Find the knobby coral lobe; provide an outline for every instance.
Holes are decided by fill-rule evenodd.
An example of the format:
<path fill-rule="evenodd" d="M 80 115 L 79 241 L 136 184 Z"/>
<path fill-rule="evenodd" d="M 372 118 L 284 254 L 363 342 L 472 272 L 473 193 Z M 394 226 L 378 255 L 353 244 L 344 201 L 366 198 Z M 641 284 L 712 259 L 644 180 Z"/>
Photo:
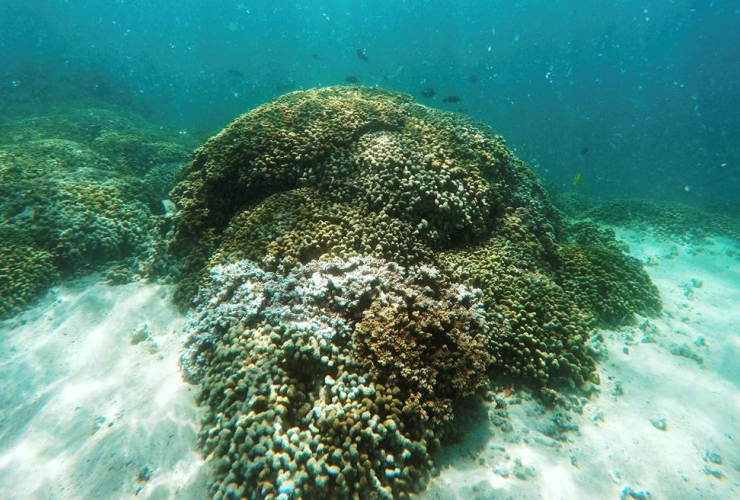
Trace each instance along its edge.
<path fill-rule="evenodd" d="M 609 324 L 626 313 L 657 314 L 661 308 L 657 291 L 639 265 L 622 254 L 611 234 L 568 223 L 552 205 L 534 173 L 508 150 L 503 140 L 489 128 L 461 116 L 427 108 L 405 95 L 353 85 L 289 93 L 240 117 L 199 149 L 172 196 L 178 208 L 170 252 L 185 263 L 178 296 L 183 305 L 195 304 L 183 366 L 203 386 L 202 399 L 211 412 L 201 435 L 218 466 L 214 498 L 403 498 L 424 487 L 433 467 L 433 456 L 450 427 L 454 400 L 479 390 L 488 380 L 506 377 L 542 389 L 580 385 L 593 378 L 595 362 L 589 345 L 599 324 Z"/>

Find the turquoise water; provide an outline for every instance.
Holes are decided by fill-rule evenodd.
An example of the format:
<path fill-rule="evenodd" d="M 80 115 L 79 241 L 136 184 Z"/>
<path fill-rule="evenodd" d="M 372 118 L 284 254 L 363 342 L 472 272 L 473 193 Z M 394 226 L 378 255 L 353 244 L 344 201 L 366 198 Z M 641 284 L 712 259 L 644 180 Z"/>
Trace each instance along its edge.
<path fill-rule="evenodd" d="M 570 187 L 577 172 L 583 174 L 579 190 L 592 196 L 660 198 L 702 205 L 737 204 L 740 184 L 740 8 L 736 2 L 626 0 L 604 3 L 584 0 L 556 1 L 378 1 L 368 2 L 160 1 L 136 0 L 107 2 L 39 0 L 32 2 L 2 2 L 0 37 L 0 102 L 22 96 L 27 87 L 72 85 L 76 97 L 87 95 L 129 105 L 144 111 L 156 122 L 188 130 L 217 131 L 237 115 L 287 91 L 344 83 L 347 76 L 356 76 L 359 83 L 410 93 L 432 106 L 455 111 L 460 109 L 500 131 L 520 156 L 557 187 Z M 431 87 L 437 92 L 434 100 L 420 97 L 421 90 Z M 459 105 L 441 102 L 447 94 L 461 97 Z M 366 51 L 367 61 L 357 57 L 357 49 Z"/>
<path fill-rule="evenodd" d="M 0 499 L 426 499 L 730 499 L 740 492 L 737 407 L 740 400 L 740 188 L 740 6 L 735 2 L 654 1 L 376 2 L 54 1 L 0 2 L 0 381 Z"/>

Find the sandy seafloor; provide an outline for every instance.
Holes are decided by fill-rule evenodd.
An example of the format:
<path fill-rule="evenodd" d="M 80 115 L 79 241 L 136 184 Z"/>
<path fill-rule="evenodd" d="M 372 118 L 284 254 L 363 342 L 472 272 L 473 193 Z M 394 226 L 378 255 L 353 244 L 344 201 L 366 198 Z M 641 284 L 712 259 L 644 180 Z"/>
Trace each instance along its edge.
<path fill-rule="evenodd" d="M 439 473 L 421 499 L 740 499 L 740 246 L 722 239 L 691 245 L 658 241 L 633 231 L 617 231 L 629 245 L 631 254 L 645 263 L 664 300 L 664 315 L 656 319 L 637 318 L 633 325 L 604 333 L 606 352 L 599 365 L 600 388 L 570 411 L 544 408 L 525 393 L 499 393 L 497 403 L 463 404 L 458 424 L 466 439 L 444 450 L 438 458 Z M 193 401 L 198 387 L 185 384 L 177 368 L 183 341 L 183 319 L 168 302 L 169 287 L 149 284 L 106 286 L 93 277 L 54 289 L 34 309 L 0 325 L 0 499 L 99 499 L 140 498 L 205 499 L 209 472 L 195 448 L 201 413 Z"/>

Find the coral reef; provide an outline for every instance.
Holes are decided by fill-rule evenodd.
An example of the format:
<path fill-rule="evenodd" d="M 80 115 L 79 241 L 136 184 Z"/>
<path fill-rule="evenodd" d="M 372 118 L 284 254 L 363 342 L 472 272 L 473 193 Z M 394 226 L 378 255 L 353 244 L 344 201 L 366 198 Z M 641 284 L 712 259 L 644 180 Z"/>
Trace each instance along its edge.
<path fill-rule="evenodd" d="M 560 194 L 556 197 L 560 209 L 572 217 L 591 220 L 604 224 L 631 229 L 650 230 L 658 237 L 687 243 L 698 242 L 711 237 L 725 237 L 740 241 L 740 222 L 728 207 L 719 207 L 712 212 L 681 203 L 639 199 L 617 199 L 598 203 L 583 196 Z"/>
<path fill-rule="evenodd" d="M 352 203 L 333 202 L 317 190 L 309 188 L 299 188 L 288 192 L 272 195 L 257 205 L 245 210 L 236 216 L 225 233 L 222 245 L 222 253 L 225 257 L 259 259 L 268 256 L 281 260 L 287 259 L 296 262 L 307 262 L 330 252 L 341 256 L 362 255 L 373 255 L 399 263 L 408 263 L 431 259 L 431 250 L 414 236 L 415 229 L 407 223 L 394 218 L 383 212 L 364 211 Z"/>
<path fill-rule="evenodd" d="M 129 273 L 146 274 L 158 258 L 156 249 L 161 239 L 162 200 L 175 182 L 176 172 L 188 158 L 187 143 L 190 139 L 170 138 L 171 142 L 164 142 L 165 132 L 124 111 L 88 108 L 52 112 L 46 115 L 1 123 L 3 132 L 0 142 L 0 234 L 4 243 L 0 253 L 0 267 L 6 270 L 0 280 L 0 299 L 5 305 L 0 312 L 0 318 L 17 312 L 58 277 L 102 268 L 117 262 L 119 275 L 125 266 Z M 20 266 L 17 257 L 22 250 L 28 252 L 28 266 Z"/>
<path fill-rule="evenodd" d="M 602 223 L 623 227 L 652 228 L 656 235 L 669 238 L 677 238 L 684 241 L 700 240 L 708 237 L 719 236 L 725 236 L 740 242 L 740 223 L 737 219 L 717 213 L 705 212 L 697 208 L 679 203 L 632 199 L 625 200 L 614 200 L 602 203 L 587 212 L 586 216 Z"/>
<path fill-rule="evenodd" d="M 180 210 L 172 252 L 186 257 L 190 274 L 204 275 L 209 263 L 203 259 L 222 244 L 224 233 L 235 215 L 273 194 L 284 193 L 300 187 L 314 188 L 324 203 L 344 203 L 344 208 L 393 221 L 401 232 L 411 231 L 414 246 L 422 245 L 434 250 L 480 239 L 490 232 L 498 214 L 506 208 L 528 207 L 532 229 L 541 225 L 543 234 L 548 231 L 552 209 L 534 174 L 506 149 L 503 139 L 492 131 L 460 115 L 441 112 L 419 105 L 409 96 L 360 87 L 339 87 L 289 94 L 242 116 L 199 149 L 185 173 L 185 180 L 173 189 L 172 198 Z M 185 304 L 196 292 L 187 279 L 180 295 Z M 360 248 L 367 254 L 375 249 Z"/>
<path fill-rule="evenodd" d="M 598 203 L 596 200 L 579 192 L 570 191 L 566 191 L 559 188 L 550 183 L 545 185 L 551 197 L 552 203 L 567 216 L 575 218 L 583 217 L 587 211 L 595 207 Z"/>
<path fill-rule="evenodd" d="M 587 222 L 569 222 L 552 205 L 535 175 L 506 148 L 504 141 L 491 130 L 464 117 L 424 107 L 405 95 L 353 85 L 291 93 L 244 114 L 199 149 L 171 194 L 177 207 L 169 249 L 182 265 L 178 299 L 183 306 L 194 305 L 183 366 L 190 377 L 202 385 L 202 402 L 209 408 L 202 439 L 217 466 L 213 498 L 404 498 L 423 487 L 434 469 L 433 454 L 452 429 L 452 403 L 481 389 L 492 379 L 518 381 L 544 392 L 599 381 L 594 372 L 598 326 L 612 324 L 622 314 L 659 314 L 658 293 L 638 263 L 624 256 L 612 233 Z"/>
<path fill-rule="evenodd" d="M 30 242 L 23 242 L 21 236 L 9 231 L 0 231 L 0 319 L 10 316 L 23 310 L 27 303 L 44 291 L 56 280 L 57 274 L 52 255 Z"/>
<path fill-rule="evenodd" d="M 190 325 L 191 343 L 182 362 L 190 378 L 203 382 L 202 398 L 215 414 L 202 433 L 208 450 L 215 450 L 220 459 L 219 469 L 224 475 L 214 486 L 215 497 L 337 498 L 368 497 L 369 492 L 383 498 L 401 497 L 424 484 L 431 464 L 429 454 L 440 445 L 433 430 L 451 418 L 451 401 L 478 389 L 493 358 L 486 352 L 490 333 L 478 293 L 461 284 L 446 283 L 437 269 L 427 266 L 402 267 L 373 258 L 354 257 L 347 260 L 334 259 L 293 266 L 290 271 L 266 271 L 247 261 L 214 267 L 197 300 L 197 312 Z"/>
<path fill-rule="evenodd" d="M 558 270 L 557 277 L 564 290 L 568 292 L 582 308 L 593 312 L 602 326 L 619 326 L 626 316 L 630 316 L 636 311 L 649 316 L 657 315 L 663 309 L 658 291 L 647 275 L 633 272 L 633 268 L 640 266 L 629 257 L 613 249 L 590 245 L 563 245 L 560 252 L 561 264 Z"/>

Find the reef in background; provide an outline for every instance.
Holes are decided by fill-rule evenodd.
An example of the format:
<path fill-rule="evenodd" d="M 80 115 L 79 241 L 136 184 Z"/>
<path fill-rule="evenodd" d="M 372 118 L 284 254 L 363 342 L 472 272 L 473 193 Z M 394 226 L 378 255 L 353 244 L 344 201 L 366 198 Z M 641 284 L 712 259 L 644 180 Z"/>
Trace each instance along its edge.
<path fill-rule="evenodd" d="M 0 319 L 18 313 L 59 278 L 96 270 L 106 270 L 108 277 L 116 281 L 163 272 L 161 245 L 163 240 L 165 208 L 162 201 L 176 181 L 176 176 L 196 145 L 195 139 L 163 130 L 122 109 L 98 107 L 77 108 L 69 106 L 46 110 L 42 115 L 10 118 L 6 116 L 0 122 L 0 286 Z"/>
<path fill-rule="evenodd" d="M 517 380 L 552 398 L 559 387 L 598 383 L 593 361 L 599 352 L 598 326 L 618 323 L 626 314 L 656 315 L 662 309 L 658 293 L 639 263 L 625 256 L 611 233 L 588 222 L 567 222 L 554 208 L 535 175 L 507 149 L 502 138 L 486 127 L 463 116 L 426 108 L 406 95 L 362 87 L 335 87 L 288 94 L 243 115 L 201 147 L 171 195 L 178 208 L 169 250 L 182 264 L 178 299 L 184 307 L 194 306 L 189 327 L 191 338 L 182 362 L 189 376 L 202 384 L 201 400 L 210 410 L 201 438 L 218 467 L 213 498 L 403 498 L 423 488 L 434 469 L 433 455 L 452 427 L 452 403 L 483 388 L 489 380 Z"/>
<path fill-rule="evenodd" d="M 649 231 L 656 237 L 689 243 L 702 241 L 712 237 L 725 237 L 740 242 L 740 219 L 736 208 L 731 206 L 715 206 L 709 211 L 696 207 L 675 202 L 635 199 L 616 199 L 599 202 L 579 193 L 569 192 L 558 192 L 553 195 L 553 200 L 557 207 L 571 218 L 579 220 L 591 220 L 603 225 Z"/>

